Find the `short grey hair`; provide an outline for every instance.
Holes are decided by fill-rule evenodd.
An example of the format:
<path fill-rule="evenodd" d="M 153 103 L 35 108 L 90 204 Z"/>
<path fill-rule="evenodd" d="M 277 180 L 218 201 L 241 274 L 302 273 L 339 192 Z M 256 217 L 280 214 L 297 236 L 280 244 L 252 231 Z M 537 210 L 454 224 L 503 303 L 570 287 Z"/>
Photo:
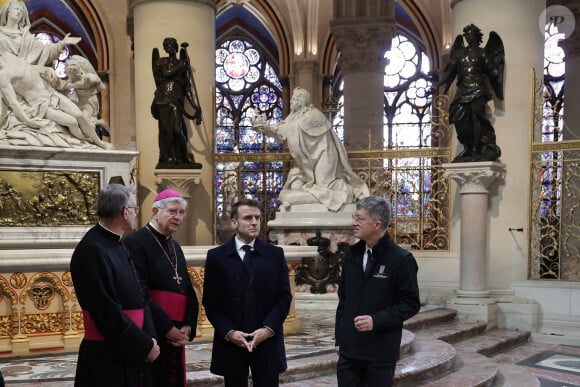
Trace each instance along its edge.
<path fill-rule="evenodd" d="M 164 209 L 167 205 L 169 203 L 173 202 L 177 202 L 187 208 L 188 203 L 187 200 L 181 197 L 169 197 L 171 198 L 167 198 L 154 202 L 152 208 Z"/>
<path fill-rule="evenodd" d="M 386 229 L 391 219 L 391 215 L 392 211 L 391 206 L 389 202 L 383 198 L 378 196 L 369 196 L 361 199 L 357 201 L 355 205 L 357 209 L 365 209 L 373 220 L 377 220 L 381 222 L 383 229 Z"/>
<path fill-rule="evenodd" d="M 133 191 L 131 188 L 120 184 L 108 184 L 100 192 L 96 204 L 97 214 L 100 219 L 113 219 L 123 213 L 123 209 L 129 205 L 129 201 Z"/>

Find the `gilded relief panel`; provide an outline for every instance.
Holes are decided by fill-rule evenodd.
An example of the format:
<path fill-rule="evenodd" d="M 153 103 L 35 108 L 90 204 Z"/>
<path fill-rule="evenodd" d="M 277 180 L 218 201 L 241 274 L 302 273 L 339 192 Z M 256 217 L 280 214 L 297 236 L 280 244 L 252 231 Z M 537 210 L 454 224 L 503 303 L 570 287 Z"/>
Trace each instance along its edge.
<path fill-rule="evenodd" d="M 0 170 L 0 227 L 23 226 L 89 225 L 95 223 L 97 218 L 95 208 L 96 198 L 99 192 L 100 176 L 98 172 L 48 171 L 22 171 Z"/>
<path fill-rule="evenodd" d="M 53 353 L 77 351 L 84 332 L 82 312 L 78 303 L 69 271 L 40 272 L 26 272 L 0 273 L 0 357 L 31 355 L 31 347 L 36 350 L 46 349 Z M 203 281 L 203 268 L 189 266 L 188 271 L 199 300 L 201 301 Z M 200 307 L 199 325 L 200 329 L 211 328 L 207 322 L 203 308 Z M 14 346 L 13 339 L 18 339 L 19 347 Z"/>

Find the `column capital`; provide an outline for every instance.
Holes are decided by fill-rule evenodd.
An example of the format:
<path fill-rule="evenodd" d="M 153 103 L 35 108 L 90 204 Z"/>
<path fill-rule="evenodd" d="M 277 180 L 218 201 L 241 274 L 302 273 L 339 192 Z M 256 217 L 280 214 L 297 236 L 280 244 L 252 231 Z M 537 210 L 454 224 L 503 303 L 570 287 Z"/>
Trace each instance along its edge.
<path fill-rule="evenodd" d="M 356 72 L 378 72 L 383 73 L 387 62 L 384 53 L 389 50 L 394 33 L 394 19 L 387 17 L 381 17 L 379 18 L 365 18 L 335 19 L 331 21 L 331 30 L 340 53 L 340 65 L 343 73 Z"/>
<path fill-rule="evenodd" d="M 453 163 L 443 164 L 444 171 L 444 177 L 449 177 L 456 181 L 460 189 L 460 194 L 473 193 L 488 193 L 491 184 L 497 181 L 503 181 L 506 173 L 505 164 L 497 162 L 471 162 L 469 163 Z"/>
<path fill-rule="evenodd" d="M 193 188 L 201 182 L 201 169 L 156 169 L 154 173 L 155 177 L 155 182 L 159 188 L 159 192 L 168 188 L 176 190 L 182 193 L 187 199 L 191 196 Z"/>
<path fill-rule="evenodd" d="M 141 5 L 147 3 L 165 3 L 166 0 L 130 0 L 129 3 L 129 10 L 133 10 L 136 6 Z M 215 2 L 212 0 L 180 0 L 183 2 L 195 3 L 204 4 L 210 6 L 215 9 L 216 7 Z"/>

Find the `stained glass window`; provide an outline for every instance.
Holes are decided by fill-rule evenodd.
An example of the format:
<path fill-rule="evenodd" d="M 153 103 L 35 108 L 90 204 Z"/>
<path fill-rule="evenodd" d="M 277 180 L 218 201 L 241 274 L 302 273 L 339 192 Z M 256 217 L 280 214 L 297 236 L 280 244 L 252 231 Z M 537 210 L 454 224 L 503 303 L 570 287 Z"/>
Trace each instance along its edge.
<path fill-rule="evenodd" d="M 216 79 L 216 132 L 215 153 L 218 160 L 220 155 L 235 154 L 251 154 L 244 161 L 228 162 L 216 162 L 216 195 L 215 212 L 218 225 L 228 218 L 229 206 L 242 197 L 256 199 L 263 205 L 264 223 L 272 219 L 279 204 L 278 195 L 283 185 L 285 163 L 281 161 L 269 161 L 267 154 L 283 152 L 283 146 L 253 127 L 250 120 L 258 114 L 264 114 L 271 122 L 280 122 L 283 114 L 282 86 L 278 78 L 275 64 L 264 54 L 264 50 L 249 39 L 236 38 L 223 41 L 216 50 L 215 57 Z M 218 240 L 222 239 L 218 231 Z"/>
<path fill-rule="evenodd" d="M 565 53 L 558 43 L 565 37 L 563 33 L 559 32 L 557 25 L 551 23 L 546 25 L 544 49 L 544 97 L 542 131 L 541 142 L 558 142 L 564 140 L 564 122 L 562 118 L 564 113 L 564 93 Z M 544 216 L 555 218 L 560 217 L 560 203 L 561 179 L 562 153 L 558 151 L 554 152 L 550 151 L 542 153 L 542 177 L 541 204 L 540 213 Z"/>
<path fill-rule="evenodd" d="M 431 81 L 428 73 L 430 69 L 430 61 L 424 51 L 407 37 L 401 34 L 393 38 L 391 49 L 385 53 L 388 63 L 385 69 L 384 85 L 385 111 L 385 124 L 384 133 L 385 147 L 389 149 L 396 148 L 422 148 L 431 146 L 431 97 L 429 92 L 431 88 Z"/>
<path fill-rule="evenodd" d="M 447 193 L 448 187 L 442 176 L 440 164 L 449 161 L 444 157 L 423 156 L 427 149 L 447 145 L 442 143 L 440 132 L 436 135 L 433 131 L 432 116 L 432 82 L 430 74 L 431 63 L 420 43 L 401 33 L 393 38 L 390 50 L 383 55 L 389 60 L 385 68 L 384 89 L 383 148 L 393 152 L 382 160 L 383 173 L 375 169 L 369 175 L 371 194 L 381 195 L 389 198 L 393 207 L 394 227 L 392 234 L 398 243 L 409 243 L 415 249 L 448 249 L 447 232 Z M 342 92 L 338 99 L 340 110 L 333 117 L 333 126 L 342 140 L 344 118 L 343 99 Z M 417 155 L 409 158 L 409 152 Z M 344 87 L 340 82 L 339 91 Z"/>
<path fill-rule="evenodd" d="M 65 63 L 70 59 L 71 55 L 69 49 L 65 46 L 61 52 L 58 58 L 53 61 L 52 66 L 59 78 L 66 78 L 65 67 Z M 36 39 L 44 44 L 57 43 L 60 41 L 60 38 L 50 34 L 42 32 L 44 33 L 38 33 L 35 35 Z"/>

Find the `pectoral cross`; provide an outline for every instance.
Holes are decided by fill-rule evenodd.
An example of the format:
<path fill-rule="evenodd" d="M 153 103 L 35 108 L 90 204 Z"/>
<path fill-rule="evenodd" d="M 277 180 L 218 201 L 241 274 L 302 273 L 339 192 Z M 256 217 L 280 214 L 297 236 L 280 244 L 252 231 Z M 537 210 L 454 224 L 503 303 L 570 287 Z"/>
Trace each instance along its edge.
<path fill-rule="evenodd" d="M 181 278 L 177 272 L 176 271 L 174 278 L 173 276 L 174 281 L 175 279 L 178 285 L 182 284 L 181 283 L 182 277 Z"/>

